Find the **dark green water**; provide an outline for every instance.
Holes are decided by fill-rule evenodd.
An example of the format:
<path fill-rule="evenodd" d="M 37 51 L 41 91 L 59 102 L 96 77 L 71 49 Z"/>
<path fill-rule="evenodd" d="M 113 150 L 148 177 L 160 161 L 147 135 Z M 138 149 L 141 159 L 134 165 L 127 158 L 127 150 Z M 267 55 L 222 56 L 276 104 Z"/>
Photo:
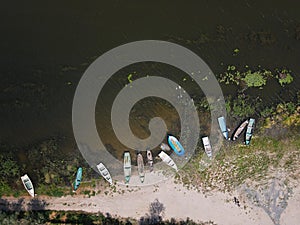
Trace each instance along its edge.
<path fill-rule="evenodd" d="M 53 136 L 66 136 L 65 152 L 74 149 L 75 143 L 73 136 L 71 118 L 73 96 L 78 82 L 88 65 L 96 58 L 110 49 L 131 41 L 153 39 L 174 41 L 192 50 L 205 60 L 216 75 L 226 70 L 228 64 L 258 66 L 268 69 L 287 67 L 293 71 L 294 83 L 283 89 L 275 82 L 268 85 L 262 90 L 250 90 L 246 92 L 254 96 L 260 96 L 269 103 L 292 99 L 300 87 L 300 70 L 299 66 L 300 50 L 300 41 L 296 38 L 299 33 L 300 16 L 299 12 L 300 4 L 293 1 L 234 1 L 214 1 L 191 1 L 187 4 L 180 1 L 133 1 L 129 4 L 123 1 L 98 2 L 81 3 L 72 1 L 40 3 L 22 2 L 15 4 L 6 2 L 1 4 L 0 13 L 1 28 L 0 43 L 0 142 L 16 146 L 19 151 L 27 151 L 21 147 L 30 145 Z M 109 82 L 99 99 L 96 117 L 98 126 L 104 142 L 116 149 L 121 146 L 111 134 L 112 130 L 109 126 L 110 105 L 116 93 L 128 82 L 126 74 L 131 69 L 125 70 L 118 78 Z M 167 70 L 153 68 L 152 75 L 167 74 Z M 198 90 L 193 88 L 194 83 L 188 82 L 180 84 L 189 87 L 194 95 Z M 222 86 L 225 94 L 235 94 L 231 87 Z M 135 69 L 142 75 L 145 64 Z M 236 47 L 241 50 L 236 57 L 232 52 Z M 165 115 L 173 110 L 164 110 Z M 175 131 L 179 128 L 174 126 L 171 130 Z"/>

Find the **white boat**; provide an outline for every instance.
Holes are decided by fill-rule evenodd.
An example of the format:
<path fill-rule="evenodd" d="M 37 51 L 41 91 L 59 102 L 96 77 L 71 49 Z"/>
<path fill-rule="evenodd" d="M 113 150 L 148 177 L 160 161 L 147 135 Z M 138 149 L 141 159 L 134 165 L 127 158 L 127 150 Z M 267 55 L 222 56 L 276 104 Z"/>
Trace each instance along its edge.
<path fill-rule="evenodd" d="M 212 158 L 212 148 L 208 137 L 203 137 L 202 140 L 204 147 L 206 153 L 209 158 Z"/>
<path fill-rule="evenodd" d="M 138 153 L 137 158 L 138 171 L 141 182 L 143 183 L 145 178 L 144 165 L 144 163 L 143 158 L 141 153 Z"/>
<path fill-rule="evenodd" d="M 250 120 L 245 120 L 237 129 L 234 134 L 232 140 L 235 141 L 240 135 L 246 127 L 248 125 L 249 121 Z"/>
<path fill-rule="evenodd" d="M 147 150 L 147 158 L 150 169 L 150 172 L 154 171 L 153 170 L 153 157 L 151 151 L 152 150 Z"/>
<path fill-rule="evenodd" d="M 175 163 L 171 158 L 170 156 L 165 153 L 166 152 L 161 151 L 159 154 L 159 156 L 162 160 L 162 161 L 168 165 L 173 168 L 177 171 L 178 171 L 177 165 Z"/>
<path fill-rule="evenodd" d="M 32 197 L 34 197 L 34 188 L 32 183 L 30 179 L 26 173 L 23 177 L 22 175 L 21 178 L 23 184 L 25 188 Z"/>
<path fill-rule="evenodd" d="M 170 151 L 170 148 L 167 144 L 163 143 L 160 145 L 161 150 L 166 151 Z"/>
<path fill-rule="evenodd" d="M 103 163 L 99 163 L 97 166 L 97 168 L 102 176 L 112 185 L 113 183 L 111 176 L 108 170 L 104 165 Z"/>
<path fill-rule="evenodd" d="M 125 183 L 129 183 L 129 182 L 131 175 L 131 159 L 130 154 L 129 152 L 125 152 L 124 155 L 124 169 Z"/>

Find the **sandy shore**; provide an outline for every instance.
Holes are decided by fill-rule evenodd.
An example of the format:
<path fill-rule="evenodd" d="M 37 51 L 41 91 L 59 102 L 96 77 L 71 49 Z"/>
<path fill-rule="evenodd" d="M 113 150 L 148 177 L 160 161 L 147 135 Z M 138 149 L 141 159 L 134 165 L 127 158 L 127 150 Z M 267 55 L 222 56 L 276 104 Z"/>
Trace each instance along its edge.
<path fill-rule="evenodd" d="M 218 192 L 211 192 L 207 195 L 193 190 L 189 190 L 179 184 L 175 184 L 172 179 L 163 182 L 158 185 L 135 188 L 121 186 L 117 186 L 117 190 L 125 190 L 125 193 L 114 193 L 106 194 L 102 193 L 95 196 L 90 197 L 79 195 L 60 197 L 62 198 L 54 198 L 40 196 L 39 199 L 44 200 L 48 203 L 45 209 L 56 210 L 80 210 L 88 212 L 100 212 L 123 217 L 130 217 L 139 219 L 149 213 L 149 205 L 157 199 L 164 205 L 165 209 L 163 216 L 164 220 L 172 218 L 183 219 L 189 218 L 195 221 L 212 221 L 221 225 L 254 225 L 270 225 L 274 224 L 265 211 L 261 208 L 256 206 L 244 197 L 238 193 L 231 194 Z M 300 188 L 296 188 L 293 195 L 289 201 L 286 209 L 281 218 L 281 224 L 290 225 L 299 224 L 300 218 L 299 210 L 300 206 Z M 234 195 L 240 199 L 240 207 L 234 204 L 233 199 Z M 15 201 L 11 198 L 7 198 L 10 202 Z M 30 199 L 26 198 L 25 203 Z"/>

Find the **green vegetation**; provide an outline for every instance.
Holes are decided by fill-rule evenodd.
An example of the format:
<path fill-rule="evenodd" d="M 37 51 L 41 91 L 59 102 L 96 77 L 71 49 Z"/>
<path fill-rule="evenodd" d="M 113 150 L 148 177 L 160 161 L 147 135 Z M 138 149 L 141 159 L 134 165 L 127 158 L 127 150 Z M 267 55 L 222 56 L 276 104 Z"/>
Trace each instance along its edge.
<path fill-rule="evenodd" d="M 250 146 L 239 145 L 227 146 L 223 146 L 221 151 L 217 154 L 216 158 L 211 165 L 201 170 L 201 163 L 205 157 L 203 150 L 199 148 L 199 152 L 179 173 L 176 178 L 189 188 L 197 187 L 204 192 L 213 190 L 213 189 L 221 191 L 230 191 L 250 179 L 255 182 L 262 181 L 269 175 L 270 170 L 285 165 L 286 170 L 295 171 L 299 162 L 295 159 L 299 159 L 300 155 L 299 143 L 294 142 L 300 138 L 298 137 L 292 138 L 288 140 L 284 139 L 280 140 L 264 137 L 254 137 Z"/>
<path fill-rule="evenodd" d="M 0 160 L 0 175 L 2 178 L 0 181 L 0 196 L 5 195 L 13 195 L 11 194 L 19 195 L 19 192 L 14 193 L 14 187 L 21 183 L 20 178 L 20 169 L 17 163 L 13 158 L 11 153 L 9 153 L 1 151 Z M 1 146 L 2 149 L 5 146 Z"/>
<path fill-rule="evenodd" d="M 244 77 L 240 79 L 246 82 L 247 87 L 261 87 L 266 85 L 267 77 L 270 73 L 270 71 L 266 71 L 262 72 L 260 71 L 256 71 L 252 72 L 250 69 L 243 74 L 244 76 Z"/>
<path fill-rule="evenodd" d="M 11 147 L 8 147 L 4 145 L 0 145 L 0 159 L 2 163 L 0 165 L 0 175 L 5 178 L 0 180 L 0 195 L 11 196 L 11 195 L 16 196 L 27 194 L 20 179 L 20 178 L 23 173 L 28 173 L 29 177 L 31 178 L 36 191 L 40 195 L 45 195 L 59 197 L 67 194 L 71 194 L 72 184 L 76 175 L 77 168 L 80 164 L 84 170 L 84 179 L 91 180 L 94 176 L 98 178 L 100 177 L 89 167 L 81 156 L 79 151 L 75 152 L 65 153 L 59 149 L 63 147 L 62 140 L 54 137 L 31 146 L 25 147 L 26 150 L 24 154 L 27 163 L 18 163 L 17 159 L 13 158 L 15 148 Z"/>
<path fill-rule="evenodd" d="M 174 219 L 168 220 L 165 221 L 161 220 L 155 223 L 151 223 L 154 221 L 152 217 L 150 220 L 144 220 L 144 218 L 139 221 L 131 218 L 117 218 L 113 217 L 108 213 L 105 215 L 101 213 L 90 213 L 71 211 L 52 211 L 47 210 L 43 211 L 22 211 L 18 212 L 14 211 L 0 211 L 0 222 L 2 225 L 21 224 L 76 224 L 81 225 L 85 224 L 94 225 L 129 225 L 136 224 L 175 225 L 216 225 L 212 222 L 201 222 L 197 223 L 189 219 L 179 221 Z M 144 222 L 150 222 L 148 223 L 142 223 Z"/>
<path fill-rule="evenodd" d="M 221 83 L 230 84 L 234 84 L 243 88 L 251 88 L 249 87 L 261 88 L 266 85 L 268 80 L 272 78 L 276 77 L 281 85 L 282 86 L 289 84 L 293 81 L 293 78 L 290 71 L 286 69 L 281 70 L 275 69 L 275 71 L 267 70 L 260 70 L 262 69 L 252 70 L 248 69 L 248 66 L 245 66 L 246 70 L 245 72 L 243 68 L 242 70 L 238 70 L 236 66 L 232 65 L 227 65 L 227 69 L 224 73 L 220 74 L 219 80 Z M 276 74 L 277 72 L 277 75 L 273 75 Z"/>
<path fill-rule="evenodd" d="M 287 83 L 288 84 L 292 83 L 293 79 L 292 74 L 291 76 L 291 71 L 286 69 L 282 69 L 282 70 L 277 69 L 276 72 L 277 70 L 278 75 L 276 76 L 280 84 L 280 85 L 284 87 Z"/>
<path fill-rule="evenodd" d="M 278 104 L 276 108 L 272 108 L 272 109 L 268 108 L 264 111 L 262 112 L 264 117 L 265 117 L 264 124 L 263 128 L 270 128 L 274 125 L 276 124 L 280 124 L 284 127 L 296 127 L 300 126 L 300 106 L 299 101 L 297 104 L 292 102 L 285 102 L 287 103 L 282 103 Z"/>
<path fill-rule="evenodd" d="M 238 95 L 238 97 L 234 99 L 230 96 L 226 98 L 225 103 L 227 113 L 231 116 L 235 118 L 243 118 L 248 117 L 254 115 L 257 110 L 260 106 L 261 101 L 259 100 L 261 99 L 253 99 L 247 96 L 243 95 Z"/>

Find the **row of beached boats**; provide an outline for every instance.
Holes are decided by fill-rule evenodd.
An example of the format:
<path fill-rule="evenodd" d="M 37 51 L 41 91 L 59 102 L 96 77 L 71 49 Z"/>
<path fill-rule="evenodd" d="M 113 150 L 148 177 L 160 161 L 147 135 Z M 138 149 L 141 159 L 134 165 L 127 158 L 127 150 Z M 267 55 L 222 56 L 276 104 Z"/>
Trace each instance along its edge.
<path fill-rule="evenodd" d="M 226 140 L 230 140 L 234 141 L 238 139 L 244 130 L 246 129 L 245 136 L 245 144 L 249 146 L 252 137 L 255 121 L 253 118 L 247 119 L 240 124 L 235 130 L 232 135 L 232 138 L 229 137 L 229 130 L 227 129 L 226 122 L 224 117 L 219 117 L 218 121 L 222 134 Z M 165 151 L 170 151 L 171 149 L 179 156 L 183 156 L 185 152 L 183 147 L 176 137 L 169 135 L 167 139 L 169 144 L 162 143 L 160 146 L 161 151 L 158 155 L 164 163 L 178 171 L 178 168 L 174 161 Z M 124 173 L 125 183 L 128 184 L 130 180 L 132 167 L 131 166 L 131 157 L 129 152 L 125 150 L 124 155 Z M 112 177 L 109 171 L 105 165 L 101 162 L 96 165 L 97 168 L 102 177 L 111 185 L 113 185 Z M 145 174 L 144 161 L 141 152 L 137 152 L 137 160 L 138 172 L 140 180 L 143 183 L 145 179 Z M 25 188 L 32 197 L 35 197 L 34 189 L 33 185 L 28 175 L 26 174 L 21 177 L 22 182 Z M 210 141 L 207 136 L 202 138 L 203 145 L 206 153 L 209 158 L 213 158 L 213 153 Z M 79 167 L 76 174 L 76 178 L 73 184 L 73 191 L 75 192 L 78 188 L 81 182 L 82 178 L 82 169 L 83 168 Z M 152 172 L 154 166 L 152 153 L 150 149 L 147 149 L 147 163 L 148 163 L 150 172 Z"/>
<path fill-rule="evenodd" d="M 254 118 L 247 119 L 240 124 L 234 131 L 232 135 L 232 138 L 229 137 L 229 131 L 227 128 L 225 119 L 222 115 L 222 117 L 219 117 L 218 120 L 219 126 L 222 133 L 222 134 L 226 140 L 230 140 L 234 141 L 238 139 L 245 129 L 246 129 L 245 138 L 245 144 L 248 145 L 249 145 L 251 140 L 254 128 L 255 120 Z M 213 154 L 212 153 L 212 148 L 208 137 L 203 137 L 202 140 L 204 147 L 204 149 L 206 153 L 209 158 L 212 158 Z"/>

